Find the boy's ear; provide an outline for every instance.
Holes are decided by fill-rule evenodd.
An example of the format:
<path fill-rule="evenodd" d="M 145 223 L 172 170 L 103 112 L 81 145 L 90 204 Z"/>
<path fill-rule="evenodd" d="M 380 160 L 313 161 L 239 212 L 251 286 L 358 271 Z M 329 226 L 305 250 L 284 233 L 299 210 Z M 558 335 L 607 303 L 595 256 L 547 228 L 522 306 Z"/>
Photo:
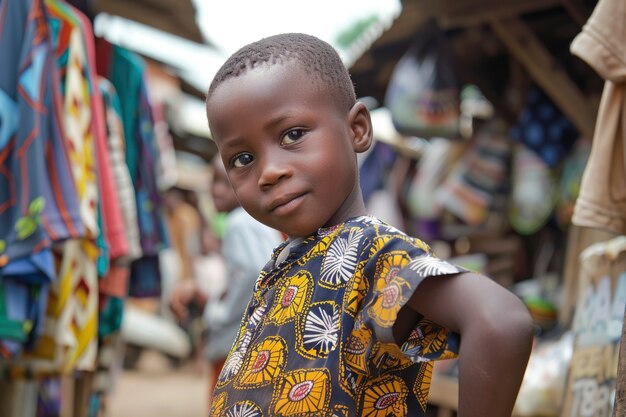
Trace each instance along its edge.
<path fill-rule="evenodd" d="M 355 152 L 360 153 L 367 151 L 372 144 L 373 132 L 371 119 L 369 111 L 365 105 L 360 102 L 356 102 L 349 112 L 349 123 L 352 134 L 353 145 Z"/>

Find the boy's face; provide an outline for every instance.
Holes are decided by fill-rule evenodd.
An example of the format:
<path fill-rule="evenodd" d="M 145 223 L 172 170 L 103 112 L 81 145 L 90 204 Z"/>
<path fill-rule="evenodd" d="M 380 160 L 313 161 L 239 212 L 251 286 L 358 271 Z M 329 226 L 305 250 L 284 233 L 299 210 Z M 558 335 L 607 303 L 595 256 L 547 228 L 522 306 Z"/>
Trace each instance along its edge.
<path fill-rule="evenodd" d="M 217 87 L 207 104 L 207 113 L 213 136 L 219 150 L 229 178 L 241 205 L 256 219 L 291 236 L 307 236 L 319 228 L 340 223 L 351 217 L 366 214 L 359 185 L 356 152 L 363 152 L 370 147 L 372 134 L 369 113 L 361 102 L 348 111 L 340 109 L 333 96 L 296 63 L 287 63 L 278 65 L 257 67 L 237 77 L 225 81 Z"/>

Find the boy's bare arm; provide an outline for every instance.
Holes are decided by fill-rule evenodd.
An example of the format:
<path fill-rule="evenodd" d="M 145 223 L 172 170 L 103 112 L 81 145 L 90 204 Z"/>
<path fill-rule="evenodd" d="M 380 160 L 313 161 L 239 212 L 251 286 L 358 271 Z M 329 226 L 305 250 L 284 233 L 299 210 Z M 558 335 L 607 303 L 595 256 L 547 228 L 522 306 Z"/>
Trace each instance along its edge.
<path fill-rule="evenodd" d="M 532 345 L 532 322 L 526 307 L 519 298 L 498 284 L 486 277 L 471 273 L 464 273 L 447 277 L 428 278 L 420 285 L 407 305 L 427 318 L 460 334 L 461 338 L 459 357 L 459 417 L 510 417 L 512 412 L 520 385 L 523 378 Z"/>

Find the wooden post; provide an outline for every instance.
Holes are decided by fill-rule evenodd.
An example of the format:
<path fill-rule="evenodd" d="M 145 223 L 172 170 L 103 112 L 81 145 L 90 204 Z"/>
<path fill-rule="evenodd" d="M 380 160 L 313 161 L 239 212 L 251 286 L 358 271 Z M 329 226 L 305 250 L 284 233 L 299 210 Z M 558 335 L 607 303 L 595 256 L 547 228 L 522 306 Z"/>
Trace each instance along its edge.
<path fill-rule="evenodd" d="M 511 53 L 526 69 L 533 79 L 541 88 L 546 93 L 577 128 L 582 136 L 589 138 L 593 137 L 596 116 L 596 111 L 590 104 L 589 100 L 568 75 L 564 69 L 545 47 L 526 24 L 519 18 L 511 18 L 509 19 L 491 19 L 490 23 L 493 30 L 507 47 Z"/>
<path fill-rule="evenodd" d="M 616 386 L 615 401 L 613 409 L 613 417 L 622 417 L 626 415 L 626 325 L 623 325 L 620 343 L 620 348 L 616 381 Z M 626 324 L 626 313 L 625 311 L 624 322 Z"/>

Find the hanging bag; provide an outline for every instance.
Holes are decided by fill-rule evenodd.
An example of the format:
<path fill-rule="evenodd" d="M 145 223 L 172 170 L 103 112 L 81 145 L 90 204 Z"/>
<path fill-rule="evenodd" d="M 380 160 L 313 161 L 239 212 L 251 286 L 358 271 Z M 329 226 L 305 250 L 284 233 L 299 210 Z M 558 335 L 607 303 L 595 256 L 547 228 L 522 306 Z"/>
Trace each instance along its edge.
<path fill-rule="evenodd" d="M 429 21 L 420 28 L 408 50 L 397 63 L 392 74 L 385 97 L 385 106 L 390 110 L 395 128 L 401 133 L 408 136 L 415 136 L 428 139 L 435 137 L 454 138 L 458 137 L 460 114 L 460 89 L 451 51 L 445 34 L 434 21 Z"/>

